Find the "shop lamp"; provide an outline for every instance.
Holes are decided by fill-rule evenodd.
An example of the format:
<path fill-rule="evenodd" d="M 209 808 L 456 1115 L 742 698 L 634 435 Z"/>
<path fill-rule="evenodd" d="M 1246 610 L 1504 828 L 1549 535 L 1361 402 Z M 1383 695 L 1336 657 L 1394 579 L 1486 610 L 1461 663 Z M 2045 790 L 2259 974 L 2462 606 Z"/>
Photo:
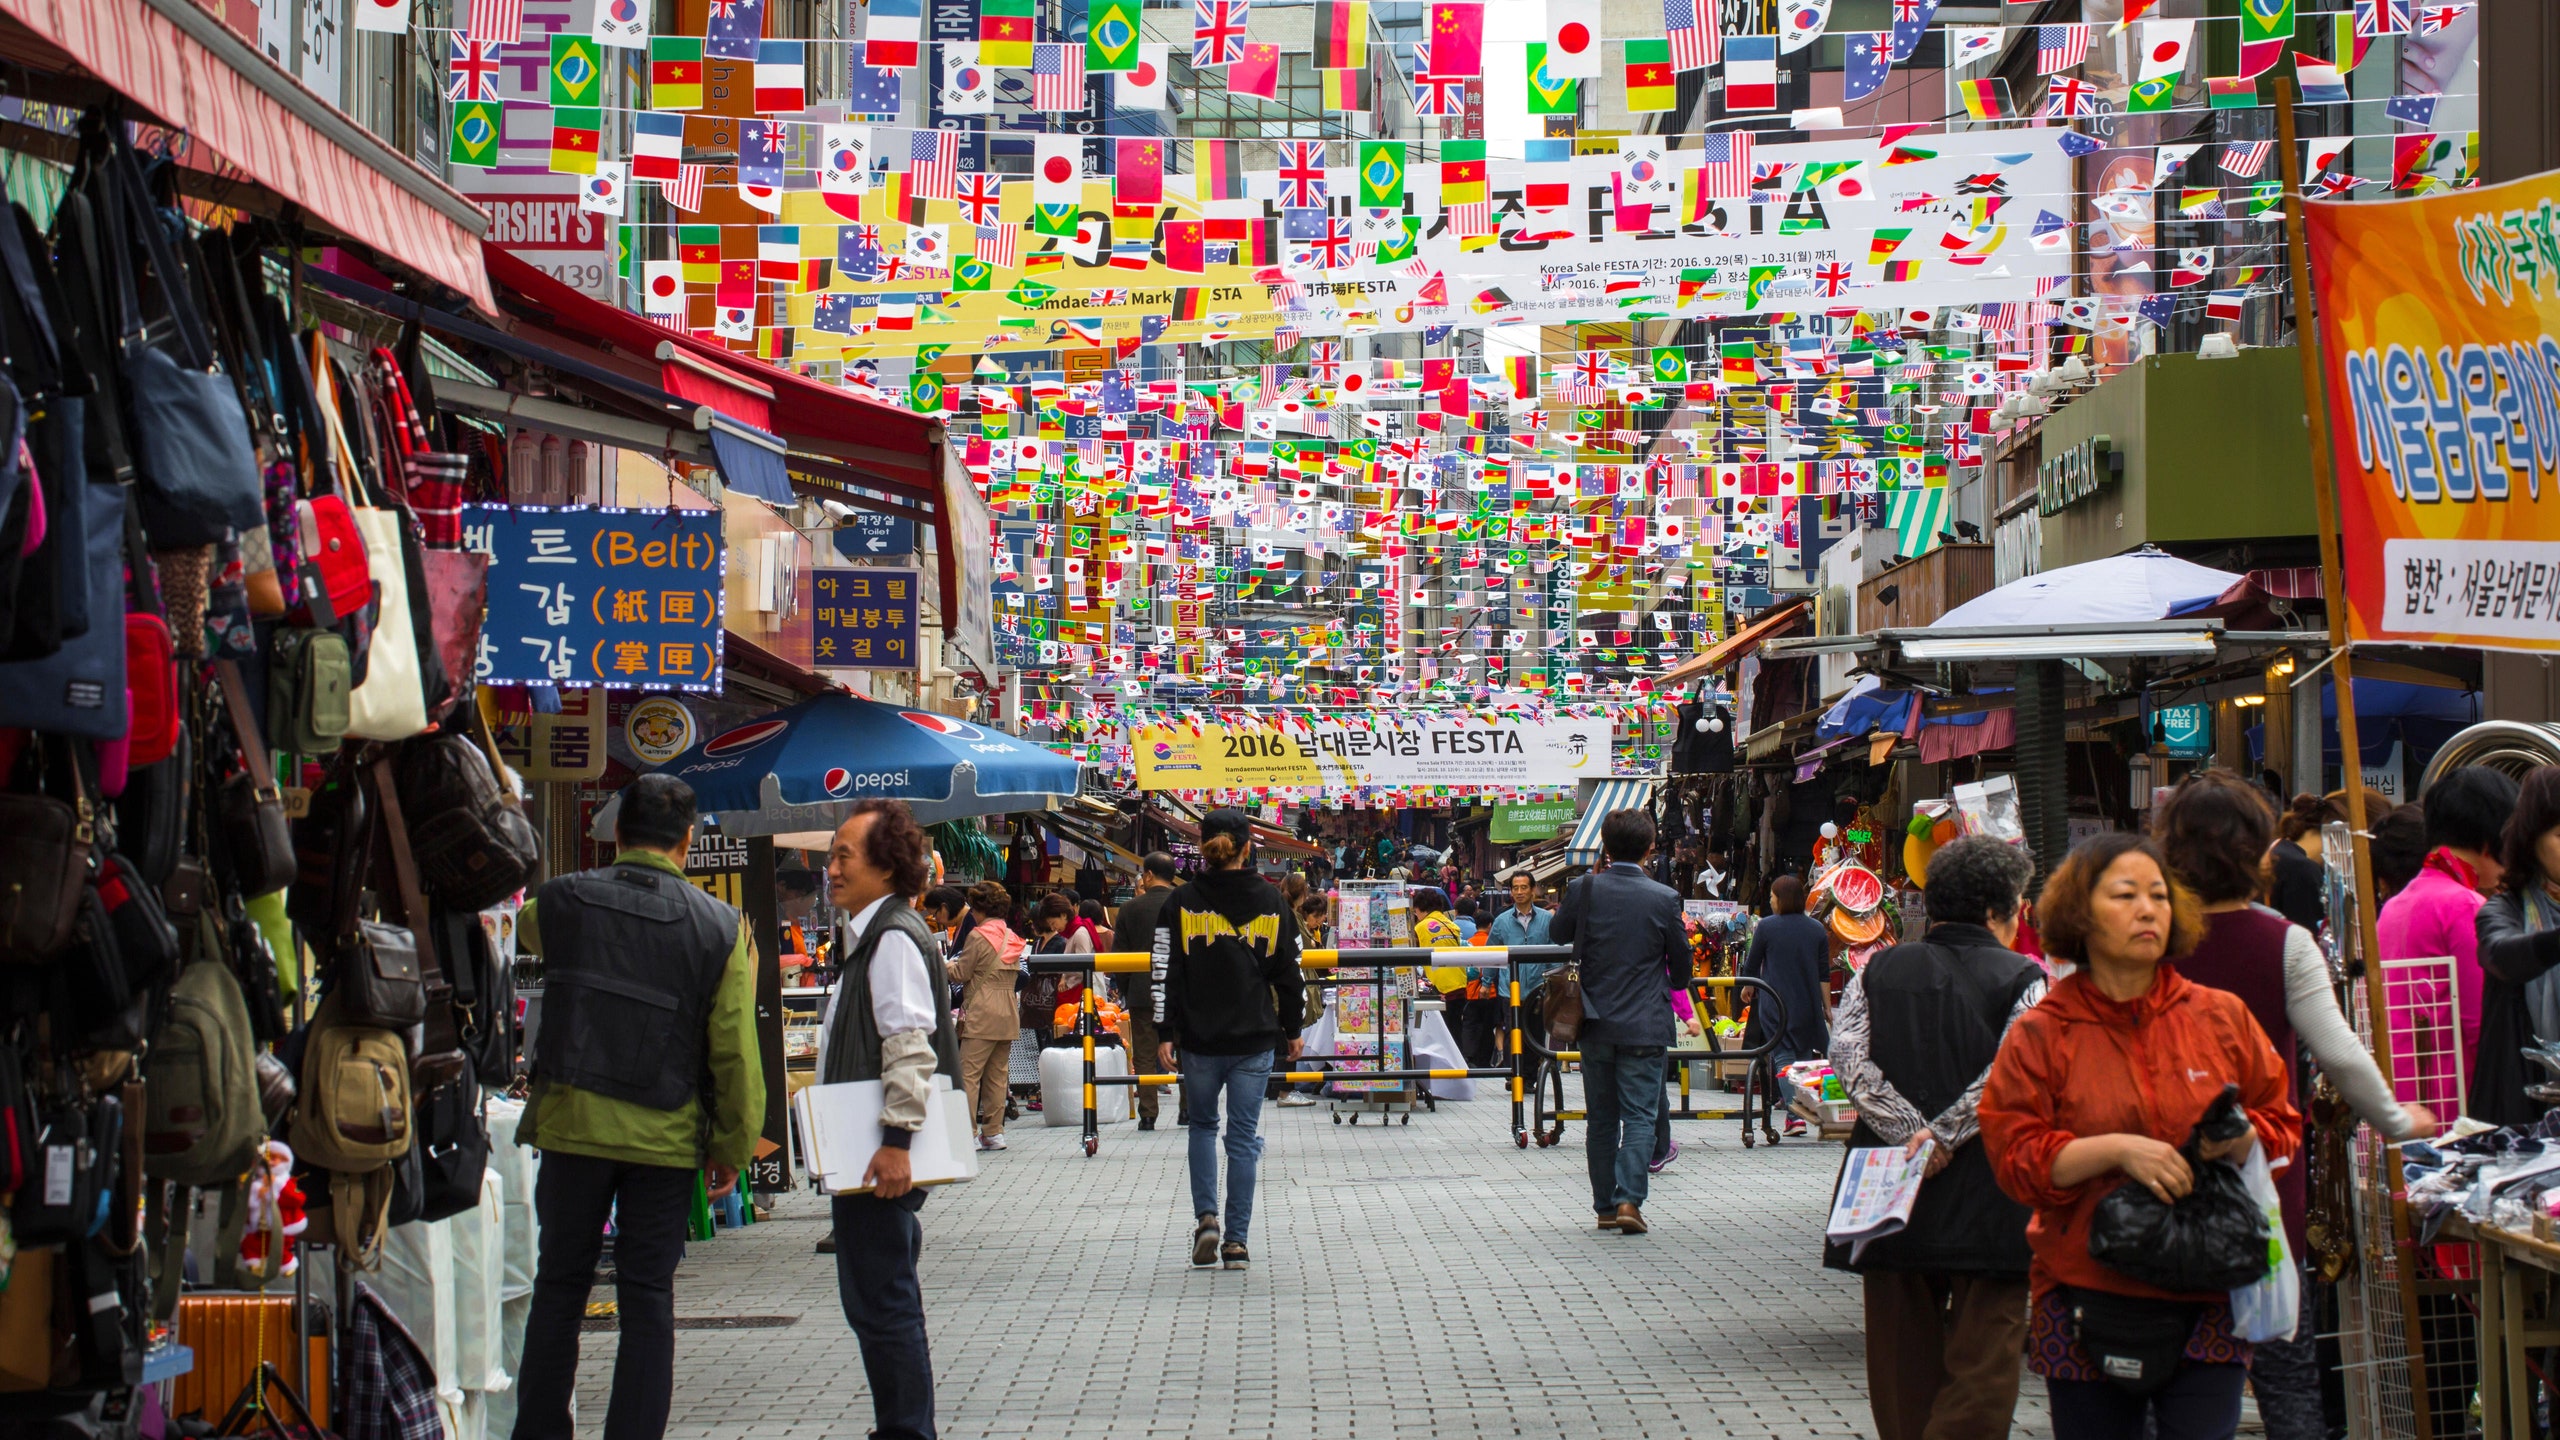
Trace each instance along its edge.
<path fill-rule="evenodd" d="M 2232 336 L 2225 332 L 2214 332 L 2203 337 L 2198 352 L 2199 358 L 2216 360 L 2237 358 L 2238 348 Z"/>
<path fill-rule="evenodd" d="M 2086 383 L 2091 377 L 2090 368 L 2081 357 L 2074 355 L 2066 358 L 2055 372 L 2062 381 L 2071 384 Z"/>

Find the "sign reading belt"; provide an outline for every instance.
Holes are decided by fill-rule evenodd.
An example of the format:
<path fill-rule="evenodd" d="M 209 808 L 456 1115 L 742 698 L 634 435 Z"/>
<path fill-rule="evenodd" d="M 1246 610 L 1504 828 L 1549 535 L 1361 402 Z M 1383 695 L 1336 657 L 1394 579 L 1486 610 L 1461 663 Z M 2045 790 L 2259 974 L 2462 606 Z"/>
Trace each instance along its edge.
<path fill-rule="evenodd" d="M 725 552 L 719 511 L 469 506 L 464 507 L 464 546 L 491 556 L 487 608 L 474 671 L 482 683 L 711 691 L 721 686 Z"/>

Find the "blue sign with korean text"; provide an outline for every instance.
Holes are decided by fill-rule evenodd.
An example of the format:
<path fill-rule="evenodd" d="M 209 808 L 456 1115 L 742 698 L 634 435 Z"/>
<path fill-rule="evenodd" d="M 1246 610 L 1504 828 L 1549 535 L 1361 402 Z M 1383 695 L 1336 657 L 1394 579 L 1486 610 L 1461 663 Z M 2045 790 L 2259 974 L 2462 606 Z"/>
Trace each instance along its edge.
<path fill-rule="evenodd" d="M 835 537 L 837 551 L 848 558 L 872 559 L 908 556 L 914 554 L 916 541 L 914 521 L 905 517 L 868 512 L 856 512 L 838 527 Z"/>
<path fill-rule="evenodd" d="M 813 572 L 813 666 L 819 669 L 868 669 L 909 670 L 918 667 L 919 572 L 912 569 L 874 568 L 822 568 Z"/>
<path fill-rule="evenodd" d="M 722 680 L 725 556 L 719 510 L 509 507 L 477 504 L 464 507 L 464 546 L 490 556 L 488 602 L 474 673 L 482 683 L 717 690 Z"/>

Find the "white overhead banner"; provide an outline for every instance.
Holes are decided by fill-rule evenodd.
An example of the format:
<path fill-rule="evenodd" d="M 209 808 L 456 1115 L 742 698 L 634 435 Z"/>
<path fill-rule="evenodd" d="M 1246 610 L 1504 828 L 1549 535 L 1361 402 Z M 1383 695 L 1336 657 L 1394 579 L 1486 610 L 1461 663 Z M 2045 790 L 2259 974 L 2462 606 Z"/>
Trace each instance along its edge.
<path fill-rule="evenodd" d="M 1285 725 L 1170 724 L 1140 729 L 1133 747 L 1142 791 L 1242 788 L 1331 789 L 1459 785 L 1485 787 L 1561 787 L 1610 774 L 1611 725 L 1607 720 L 1527 720 L 1459 715 L 1429 718 L 1378 714 L 1366 720 L 1327 720 Z"/>

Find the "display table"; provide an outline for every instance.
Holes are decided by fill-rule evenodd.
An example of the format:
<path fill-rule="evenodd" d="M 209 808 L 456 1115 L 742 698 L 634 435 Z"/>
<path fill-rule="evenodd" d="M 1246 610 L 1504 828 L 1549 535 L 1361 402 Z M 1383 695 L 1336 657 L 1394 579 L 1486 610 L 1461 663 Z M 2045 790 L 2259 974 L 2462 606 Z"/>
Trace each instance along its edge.
<path fill-rule="evenodd" d="M 2478 1286 L 2478 1364 L 2483 1436 L 2508 1434 L 2508 1416 L 2530 1416 L 2526 1351 L 2560 1345 L 2560 1319 L 2528 1320 L 2527 1289 L 2560 1290 L 2560 1242 L 2487 1224 L 2475 1224 L 2458 1215 L 2449 1220 L 2437 1237 L 2441 1241 L 2475 1243 L 2480 1255 Z M 2546 1316 L 2560 1316 L 2560 1305 L 2545 1306 Z"/>

